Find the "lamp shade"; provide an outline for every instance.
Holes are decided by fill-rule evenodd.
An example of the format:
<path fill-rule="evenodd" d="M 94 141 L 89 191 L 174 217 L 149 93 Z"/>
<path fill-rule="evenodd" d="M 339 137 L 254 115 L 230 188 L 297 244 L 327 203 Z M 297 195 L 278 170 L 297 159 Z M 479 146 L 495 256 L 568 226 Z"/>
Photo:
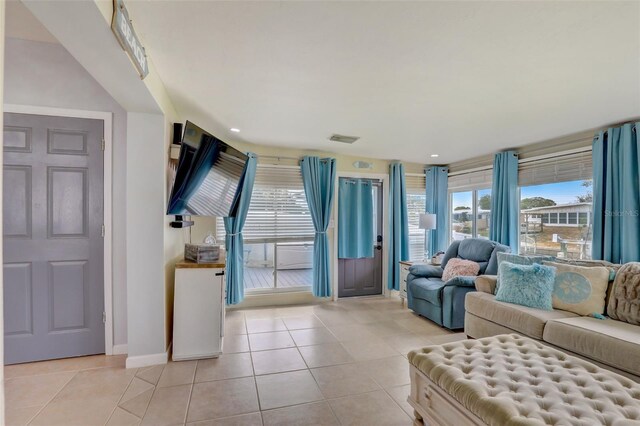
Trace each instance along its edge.
<path fill-rule="evenodd" d="M 426 214 L 420 214 L 419 221 L 419 227 L 420 229 L 431 230 L 436 229 L 436 214 L 424 213 Z"/>

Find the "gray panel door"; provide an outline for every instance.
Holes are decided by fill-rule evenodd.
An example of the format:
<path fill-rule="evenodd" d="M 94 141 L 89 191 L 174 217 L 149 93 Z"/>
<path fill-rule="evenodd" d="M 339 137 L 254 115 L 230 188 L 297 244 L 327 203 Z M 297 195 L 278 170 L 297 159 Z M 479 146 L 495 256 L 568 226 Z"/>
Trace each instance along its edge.
<path fill-rule="evenodd" d="M 373 211 L 369 212 L 360 212 L 363 214 L 370 214 L 374 215 L 374 223 L 377 228 L 378 241 L 374 244 L 374 258 L 347 259 L 339 259 L 338 265 L 339 269 L 338 282 L 338 296 L 343 297 L 377 295 L 382 294 L 382 231 L 383 227 L 382 194 L 382 187 L 381 182 L 373 180 L 374 202 Z"/>
<path fill-rule="evenodd" d="M 103 154 L 102 149 L 103 121 L 97 120 L 4 113 L 4 177 L 3 214 L 4 236 L 4 317 L 5 363 L 9 364 L 101 353 L 105 353 L 103 316 L 104 306 L 103 261 Z"/>

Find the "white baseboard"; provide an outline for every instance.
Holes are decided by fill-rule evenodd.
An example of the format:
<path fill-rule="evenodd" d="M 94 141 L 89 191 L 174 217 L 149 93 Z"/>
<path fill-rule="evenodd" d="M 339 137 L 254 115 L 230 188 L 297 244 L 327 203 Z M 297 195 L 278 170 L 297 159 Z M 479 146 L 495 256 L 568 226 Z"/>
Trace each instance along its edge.
<path fill-rule="evenodd" d="M 112 353 L 114 355 L 118 355 L 127 354 L 128 352 L 127 344 L 119 344 L 113 346 Z"/>
<path fill-rule="evenodd" d="M 128 356 L 126 360 L 126 368 L 138 368 L 156 365 L 160 365 L 165 364 L 168 362 L 170 350 L 170 346 L 166 352 L 159 353 L 146 355 L 132 356 Z"/>

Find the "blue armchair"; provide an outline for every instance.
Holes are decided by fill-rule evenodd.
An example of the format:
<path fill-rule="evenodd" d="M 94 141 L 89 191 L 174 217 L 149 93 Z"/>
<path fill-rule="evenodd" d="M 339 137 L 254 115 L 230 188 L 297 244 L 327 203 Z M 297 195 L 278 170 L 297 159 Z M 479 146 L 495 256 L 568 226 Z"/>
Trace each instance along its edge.
<path fill-rule="evenodd" d="M 451 329 L 460 329 L 464 327 L 464 299 L 466 294 L 471 291 L 475 291 L 475 277 L 456 277 L 446 282 L 442 282 L 443 271 L 448 261 L 453 258 L 467 259 L 476 262 L 480 265 L 479 274 L 497 275 L 497 252 L 510 252 L 510 247 L 485 239 L 465 239 L 460 241 L 454 241 L 447 250 L 440 266 L 418 264 L 410 267 L 407 279 L 407 295 L 408 307 L 417 313 L 431 320 L 441 326 Z"/>

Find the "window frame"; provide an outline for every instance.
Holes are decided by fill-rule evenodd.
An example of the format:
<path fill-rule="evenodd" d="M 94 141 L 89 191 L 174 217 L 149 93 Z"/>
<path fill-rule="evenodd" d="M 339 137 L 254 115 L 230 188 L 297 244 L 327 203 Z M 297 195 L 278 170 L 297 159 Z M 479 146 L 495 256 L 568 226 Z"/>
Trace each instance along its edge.
<path fill-rule="evenodd" d="M 453 191 L 449 191 L 449 198 L 448 202 L 449 206 L 448 218 L 449 238 L 449 244 L 456 240 L 453 239 L 453 216 L 454 212 L 453 199 L 455 193 L 466 193 L 470 192 L 472 197 L 471 202 L 471 210 L 470 215 L 472 224 L 471 225 L 471 238 L 483 238 L 485 237 L 478 237 L 477 231 L 478 209 L 478 203 L 479 199 L 478 194 L 481 191 L 489 191 L 489 194 L 492 198 L 492 187 L 486 187 L 486 184 Z M 489 233 L 490 235 L 490 222 L 488 225 Z M 491 210 L 489 210 L 489 215 L 491 214 Z M 489 237 L 485 238 L 489 239 Z"/>

